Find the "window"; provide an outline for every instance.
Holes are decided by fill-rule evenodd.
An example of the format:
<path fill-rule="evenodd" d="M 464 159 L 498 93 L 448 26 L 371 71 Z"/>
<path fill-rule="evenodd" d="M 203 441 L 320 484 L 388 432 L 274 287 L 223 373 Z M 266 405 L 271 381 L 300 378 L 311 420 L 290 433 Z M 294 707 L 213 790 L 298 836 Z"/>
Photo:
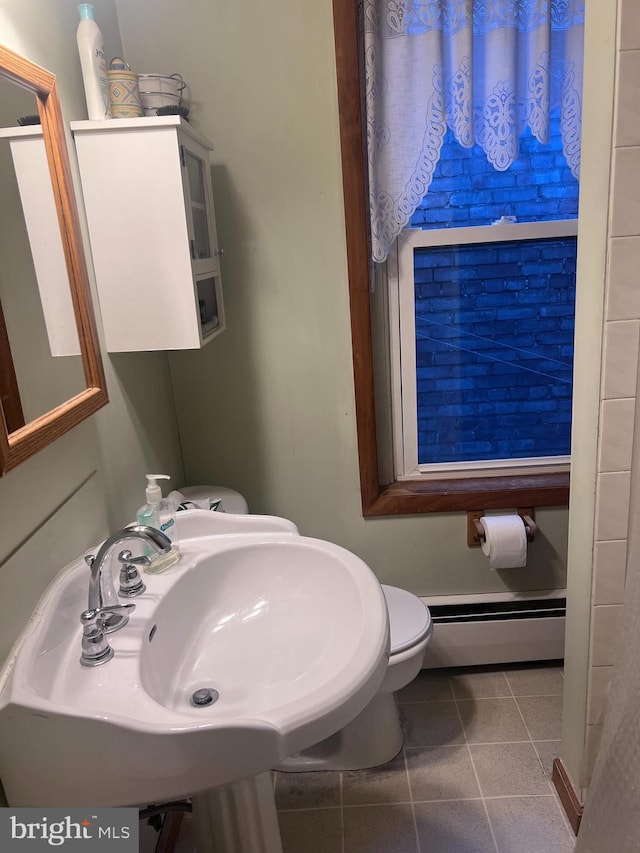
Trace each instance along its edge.
<path fill-rule="evenodd" d="M 492 475 L 510 470 L 565 469 L 569 461 L 577 220 L 573 219 L 538 223 L 513 223 L 442 230 L 413 230 L 403 232 L 390 282 L 393 382 L 393 404 L 396 414 L 395 468 L 398 478 L 476 473 Z"/>
<path fill-rule="evenodd" d="M 395 473 L 385 484 L 377 465 L 382 443 L 376 433 L 372 343 L 371 336 L 372 308 L 369 293 L 369 224 L 366 200 L 367 170 L 363 153 L 363 119 L 361 111 L 357 38 L 358 26 L 355 0 L 334 0 L 334 9 L 351 306 L 354 367 L 363 513 L 369 515 L 498 508 L 522 505 L 564 505 L 568 499 L 568 472 L 546 466 L 536 470 L 543 457 L 531 446 L 529 455 L 517 455 L 524 446 L 507 448 L 505 457 L 520 470 L 503 475 L 490 447 L 487 458 L 474 460 L 479 470 L 470 469 L 466 456 L 469 449 L 461 438 L 448 459 L 437 459 L 428 430 L 420 427 L 419 407 L 421 395 L 427 400 L 431 393 L 418 386 L 433 380 L 416 360 L 416 343 L 418 339 L 418 359 L 431 348 L 443 345 L 434 334 L 422 335 L 421 318 L 416 312 L 422 297 L 416 287 L 416 257 L 421 265 L 426 253 L 444 268 L 450 263 L 445 256 L 455 244 L 458 257 L 493 242 L 505 256 L 514 241 L 530 248 L 538 241 L 537 251 L 554 251 L 553 240 L 563 239 L 564 275 L 570 275 L 575 242 L 576 222 L 547 227 L 517 225 L 493 226 L 493 234 L 487 239 L 491 226 L 465 228 L 452 238 L 430 229 L 400 237 L 400 249 L 390 265 L 391 310 L 392 368 L 395 406 L 394 423 L 396 436 L 400 420 L 402 440 L 395 448 Z M 567 358 L 541 363 L 536 352 L 537 371 L 562 374 L 559 385 L 566 385 Z M 478 345 L 483 336 L 460 327 L 452 333 L 459 337 L 460 351 L 469 354 L 470 333 Z M 556 416 L 565 425 L 557 429 L 560 448 L 567 435 L 566 412 Z M 485 368 L 477 362 L 491 354 L 479 355 L 476 347 L 476 368 Z M 464 412 L 459 412 L 458 423 L 464 427 Z M 508 369 L 510 359 L 503 358 L 502 370 Z M 561 462 L 566 462 L 566 453 L 558 453 Z M 415 391 L 407 394 L 413 380 Z M 525 346 L 515 346 L 513 350 L 526 350 Z M 431 465 L 428 475 L 422 468 Z M 409 421 L 415 426 L 403 429 Z M 453 351 L 451 339 L 446 346 Z M 506 232 L 515 228 L 519 234 Z"/>

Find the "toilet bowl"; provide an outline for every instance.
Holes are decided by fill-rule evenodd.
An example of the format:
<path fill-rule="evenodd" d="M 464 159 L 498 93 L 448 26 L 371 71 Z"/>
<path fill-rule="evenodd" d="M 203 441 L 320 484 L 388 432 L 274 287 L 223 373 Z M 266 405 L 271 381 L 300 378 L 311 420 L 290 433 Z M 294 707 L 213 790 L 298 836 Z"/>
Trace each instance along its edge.
<path fill-rule="evenodd" d="M 302 772 L 318 770 L 359 770 L 377 766 L 392 760 L 402 748 L 403 737 L 394 693 L 404 687 L 416 677 L 422 666 L 424 651 L 433 631 L 432 620 L 428 609 L 417 596 L 397 587 L 382 585 L 389 615 L 390 633 L 390 652 L 385 676 L 375 696 L 357 717 L 329 738 L 284 760 L 276 769 L 288 772 Z M 219 510 L 239 514 L 247 514 L 248 506 L 243 496 L 232 490 L 215 486 L 193 486 L 181 489 L 182 494 L 191 501 L 220 500 Z"/>
<path fill-rule="evenodd" d="M 402 748 L 403 737 L 394 693 L 404 687 L 415 678 L 421 668 L 425 648 L 432 634 L 433 628 L 429 610 L 418 597 L 406 591 L 392 586 L 382 585 L 389 613 L 390 631 L 390 654 L 385 677 L 375 696 L 357 717 L 329 738 L 283 761 L 276 769 L 288 772 L 302 772 L 318 770 L 359 770 L 377 766 L 392 760 Z"/>

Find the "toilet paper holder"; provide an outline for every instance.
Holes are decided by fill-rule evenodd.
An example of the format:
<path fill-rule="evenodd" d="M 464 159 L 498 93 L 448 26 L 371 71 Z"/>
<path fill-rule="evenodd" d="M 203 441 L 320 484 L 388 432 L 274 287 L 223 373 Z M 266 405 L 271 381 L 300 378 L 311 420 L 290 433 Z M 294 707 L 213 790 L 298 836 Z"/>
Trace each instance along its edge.
<path fill-rule="evenodd" d="M 481 517 L 486 513 L 483 511 L 480 510 L 467 512 L 467 543 L 469 547 L 480 547 L 485 537 L 484 530 L 480 522 Z M 537 528 L 535 521 L 535 512 L 533 508 L 520 508 L 515 511 L 522 518 L 528 541 L 533 541 Z"/>

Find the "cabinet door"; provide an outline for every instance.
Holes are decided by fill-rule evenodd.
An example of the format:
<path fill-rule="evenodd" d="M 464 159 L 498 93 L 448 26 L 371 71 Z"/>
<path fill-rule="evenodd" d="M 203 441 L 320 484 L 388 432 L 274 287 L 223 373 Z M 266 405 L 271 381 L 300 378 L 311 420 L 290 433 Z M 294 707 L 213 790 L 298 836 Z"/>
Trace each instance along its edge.
<path fill-rule="evenodd" d="M 219 260 L 209 161 L 207 151 L 185 135 L 181 135 L 181 155 L 190 244 L 190 250 L 194 273 L 197 274 L 219 268 Z"/>

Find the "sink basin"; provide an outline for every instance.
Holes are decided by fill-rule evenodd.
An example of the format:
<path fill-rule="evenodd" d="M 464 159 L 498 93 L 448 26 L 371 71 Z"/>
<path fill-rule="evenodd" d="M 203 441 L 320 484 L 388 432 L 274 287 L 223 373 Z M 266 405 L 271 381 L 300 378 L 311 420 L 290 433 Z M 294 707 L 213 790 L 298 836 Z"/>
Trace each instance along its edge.
<path fill-rule="evenodd" d="M 294 525 L 284 520 L 253 516 L 223 516 L 196 510 L 178 515 L 182 559 L 163 574 L 143 576 L 147 587 L 125 627 L 109 636 L 115 657 L 103 666 L 87 668 L 80 666 L 81 634 L 79 615 L 86 606 L 89 573 L 81 559 L 60 573 L 47 590 L 0 677 L 0 774 L 11 806 L 128 806 L 188 797 L 267 770 L 288 756 L 329 736 L 355 717 L 374 695 L 384 675 L 388 656 L 388 619 L 380 585 L 368 567 L 357 557 L 337 545 L 299 535 Z M 194 706 L 191 695 L 207 689 L 218 692 L 217 701 Z"/>

